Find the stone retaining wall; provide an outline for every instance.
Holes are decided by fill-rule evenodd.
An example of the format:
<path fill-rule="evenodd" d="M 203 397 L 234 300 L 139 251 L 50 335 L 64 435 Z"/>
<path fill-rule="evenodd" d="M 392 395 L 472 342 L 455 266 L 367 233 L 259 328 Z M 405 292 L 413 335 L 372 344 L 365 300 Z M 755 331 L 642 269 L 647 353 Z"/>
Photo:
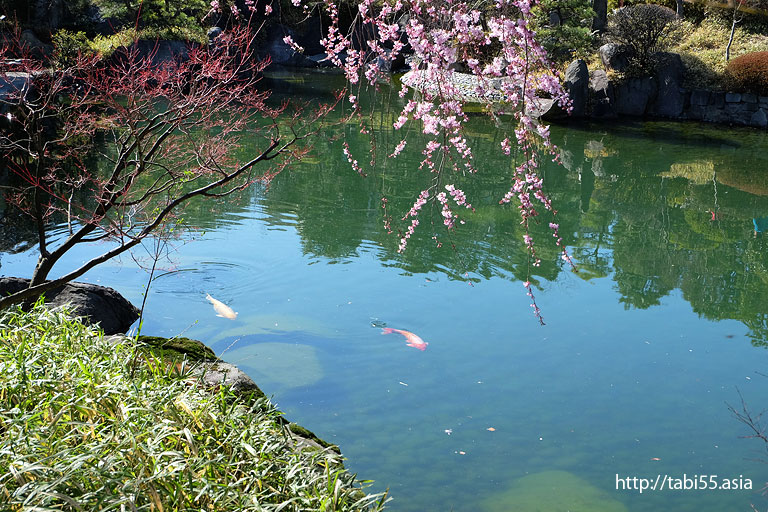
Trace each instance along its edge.
<path fill-rule="evenodd" d="M 680 120 L 691 120 L 761 128 L 768 128 L 768 97 L 751 94 L 702 90 L 690 90 L 682 87 L 684 67 L 678 54 L 664 54 L 660 59 L 654 76 L 612 81 L 604 70 L 588 71 L 583 61 L 573 61 L 566 72 L 565 86 L 574 100 L 572 118 L 611 119 L 629 116 L 636 117 L 648 116 Z"/>
<path fill-rule="evenodd" d="M 745 93 L 714 92 L 703 90 L 684 91 L 687 97 L 686 103 L 687 107 L 682 113 L 681 118 L 728 124 L 743 125 L 764 128 L 768 127 L 768 97 Z"/>

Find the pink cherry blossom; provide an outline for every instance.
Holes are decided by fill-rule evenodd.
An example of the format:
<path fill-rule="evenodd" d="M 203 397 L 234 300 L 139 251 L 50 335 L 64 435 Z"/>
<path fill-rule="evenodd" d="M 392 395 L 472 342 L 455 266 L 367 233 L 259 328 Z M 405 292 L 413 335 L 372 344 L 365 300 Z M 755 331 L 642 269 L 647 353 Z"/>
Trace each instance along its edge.
<path fill-rule="evenodd" d="M 451 0 L 361 0 L 357 6 L 362 26 L 371 26 L 376 37 L 353 46 L 350 34 L 343 34 L 340 29 L 338 4 L 332 0 L 320 0 L 329 23 L 322 41 L 329 61 L 343 70 L 350 87 L 379 89 L 381 82 L 392 78 L 382 72 L 379 63 L 392 61 L 400 56 L 407 42 L 412 50 L 411 72 L 404 77 L 398 93 L 403 99 L 418 90 L 393 117 L 392 127 L 405 132 L 389 156 L 396 157 L 404 151 L 409 134 L 420 134 L 423 138 L 419 170 L 424 171 L 424 187 L 402 220 L 407 226 L 400 236 L 398 252 L 403 252 L 419 224 L 417 216 L 427 204 L 439 209 L 444 227 L 451 230 L 464 221 L 456 216 L 455 207 L 473 209 L 464 192 L 453 185 L 453 178 L 483 171 L 476 168 L 474 156 L 464 132 L 468 119 L 464 112 L 464 92 L 457 85 L 452 65 L 464 61 L 476 82 L 471 88 L 492 116 L 496 115 L 501 99 L 504 111 L 514 113 L 515 128 L 502 137 L 499 148 L 512 161 L 509 182 L 499 200 L 502 205 L 514 203 L 524 228 L 523 239 L 532 267 L 540 264 L 528 222 L 546 212 L 552 219 L 549 226 L 563 259 L 573 266 L 555 220 L 556 210 L 544 190 L 539 165 L 542 152 L 557 161 L 557 149 L 551 144 L 549 127 L 529 116 L 526 108 L 544 94 L 558 102 L 562 108 L 569 109 L 571 104 L 530 23 L 533 0 L 483 0 L 473 3 Z M 534 298 L 531 282 L 524 283 L 536 317 L 544 323 Z M 355 170 L 363 175 L 347 144 L 342 149 Z M 349 97 L 354 113 L 363 116 L 353 93 Z M 361 132 L 370 133 L 361 120 Z M 303 0 L 292 0 L 294 5 L 301 5 Z M 390 230 L 388 215 L 385 226 Z"/>

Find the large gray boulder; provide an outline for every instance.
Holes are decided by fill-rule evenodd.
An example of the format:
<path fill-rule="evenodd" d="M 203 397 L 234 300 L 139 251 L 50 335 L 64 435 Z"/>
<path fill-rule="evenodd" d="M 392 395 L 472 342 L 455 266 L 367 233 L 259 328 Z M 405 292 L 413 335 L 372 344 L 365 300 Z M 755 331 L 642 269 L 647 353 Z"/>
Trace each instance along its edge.
<path fill-rule="evenodd" d="M 686 94 L 682 86 L 683 82 L 684 65 L 679 54 L 674 53 L 660 52 L 655 55 L 656 69 L 657 95 L 649 110 L 649 114 L 666 117 L 679 117 L 683 112 L 686 101 Z"/>
<path fill-rule="evenodd" d="M 168 62 L 186 62 L 189 58 L 189 43 L 182 41 L 160 40 L 140 40 L 132 46 L 137 50 L 139 58 L 151 58 L 151 66 L 159 66 Z"/>
<path fill-rule="evenodd" d="M 581 118 L 585 116 L 588 97 L 589 85 L 589 73 L 586 62 L 580 58 L 572 62 L 568 67 L 565 74 L 565 87 L 572 102 L 572 107 L 571 116 L 575 118 Z"/>
<path fill-rule="evenodd" d="M 45 27 L 52 32 L 63 26 L 66 19 L 65 0 L 36 0 L 30 2 L 32 9 L 32 21 L 35 26 L 40 27 Z"/>
<path fill-rule="evenodd" d="M 624 81 L 615 88 L 615 112 L 619 115 L 642 116 L 646 113 L 649 105 L 655 100 L 657 93 L 657 88 L 656 81 L 650 77 L 644 77 L 640 78 L 631 78 Z"/>
<path fill-rule="evenodd" d="M 30 54 L 33 58 L 40 59 L 48 59 L 53 53 L 53 46 L 42 42 L 32 30 L 27 29 L 22 31 L 20 38 L 20 43 L 23 49 Z"/>
<path fill-rule="evenodd" d="M 628 67 L 631 55 L 632 55 L 631 49 L 624 46 L 613 43 L 608 43 L 601 46 L 598 50 L 603 66 L 607 69 L 619 72 L 624 72 Z"/>
<path fill-rule="evenodd" d="M 600 118 L 609 118 L 616 117 L 616 113 L 613 106 L 614 98 L 614 93 L 612 84 L 608 77 L 606 72 L 602 70 L 596 70 L 590 73 L 589 88 L 589 97 L 590 113 L 591 117 Z"/>
<path fill-rule="evenodd" d="M 111 288 L 86 283 L 72 282 L 45 293 L 45 304 L 55 306 L 69 304 L 74 314 L 83 317 L 86 322 L 93 325 L 98 324 L 106 334 L 126 333 L 139 316 L 139 310 L 115 290 Z M 11 277 L 0 277 L 0 295 L 5 296 L 26 289 L 29 285 L 30 279 Z"/>
<path fill-rule="evenodd" d="M 222 385 L 227 386 L 238 392 L 254 392 L 263 396 L 263 393 L 252 379 L 235 365 L 218 360 L 208 361 L 203 365 L 196 368 L 193 375 L 200 378 L 205 385 L 210 388 Z"/>

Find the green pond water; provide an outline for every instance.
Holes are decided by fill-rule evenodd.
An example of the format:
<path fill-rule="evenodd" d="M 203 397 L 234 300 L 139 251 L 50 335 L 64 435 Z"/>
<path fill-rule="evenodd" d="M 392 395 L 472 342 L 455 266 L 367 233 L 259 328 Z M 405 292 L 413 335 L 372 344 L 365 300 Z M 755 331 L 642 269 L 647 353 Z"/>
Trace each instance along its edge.
<path fill-rule="evenodd" d="M 561 126 L 551 128 L 564 163 L 544 165 L 545 185 L 556 206 L 562 235 L 580 270 L 575 274 L 560 260 L 544 221 L 533 229 L 543 264 L 529 268 L 516 209 L 497 205 L 506 188 L 510 162 L 499 156 L 500 128 L 478 115 L 467 128 L 481 173 L 461 183 L 476 209 L 451 236 L 442 233 L 439 211 L 423 212 L 421 229 L 404 254 L 397 254 L 398 239 L 384 230 L 381 196 L 386 194 L 396 226 L 428 179 L 417 167 L 419 148 L 394 161 L 382 159 L 365 179 L 352 171 L 332 137 L 342 129 L 362 162 L 368 142 L 352 124 L 327 129 L 307 159 L 278 176 L 267 191 L 259 187 L 225 202 L 200 203 L 188 209 L 183 218 L 196 228 L 192 242 L 177 241 L 149 293 L 143 334 L 182 335 L 203 340 L 225 359 L 242 366 L 291 419 L 341 447 L 351 471 L 375 481 L 372 491 L 390 490 L 392 511 L 705 511 L 768 510 L 768 500 L 758 492 L 768 479 L 766 447 L 727 408 L 740 405 L 740 394 L 755 415 L 768 406 L 768 232 L 768 135 L 762 132 L 663 122 Z M 133 302 L 140 305 L 148 275 L 128 256 L 89 272 L 86 280 L 114 287 Z M 752 490 L 677 489 L 638 492 L 625 478 L 658 478 L 711 481 L 709 477 L 751 480 Z M 29 276 L 35 252 L 19 238 L 0 255 L 0 274 Z M 296 75 L 276 88 L 291 96 L 328 94 L 336 79 Z M 411 330 L 430 344 L 424 352 L 408 347 L 400 334 L 382 335 L 381 326 Z M 522 282 L 530 277 L 547 325 L 541 327 L 531 312 Z M 235 321 L 218 317 L 205 298 L 207 292 L 240 313 Z M 379 144 L 397 144 L 389 113 L 382 114 Z M 104 246 L 76 251 L 64 266 L 73 266 Z M 440 234 L 442 249 L 430 238 Z"/>

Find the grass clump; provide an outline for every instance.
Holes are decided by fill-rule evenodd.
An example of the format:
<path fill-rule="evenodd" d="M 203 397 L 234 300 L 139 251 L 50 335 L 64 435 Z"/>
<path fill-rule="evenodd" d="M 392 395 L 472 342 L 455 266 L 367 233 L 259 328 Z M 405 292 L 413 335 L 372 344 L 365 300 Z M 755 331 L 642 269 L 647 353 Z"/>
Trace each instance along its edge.
<path fill-rule="evenodd" d="M 15 311 L 0 314 L 0 510 L 62 510 L 255 511 L 366 510 L 382 508 L 383 497 L 366 495 L 341 465 L 335 452 L 312 449 L 299 450 L 268 399 L 247 399 L 222 386 L 214 390 L 202 388 L 186 366 L 147 356 L 143 348 L 127 337 L 105 337 L 67 316 L 65 310 L 36 307 L 29 312 Z"/>

